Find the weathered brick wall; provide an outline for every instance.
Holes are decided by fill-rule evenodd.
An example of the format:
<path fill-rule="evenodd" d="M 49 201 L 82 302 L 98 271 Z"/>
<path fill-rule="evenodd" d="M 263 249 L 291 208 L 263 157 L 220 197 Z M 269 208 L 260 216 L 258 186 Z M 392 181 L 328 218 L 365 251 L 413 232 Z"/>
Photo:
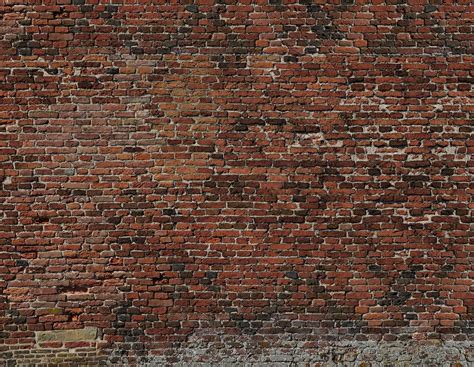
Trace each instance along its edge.
<path fill-rule="evenodd" d="M 105 365 L 218 364 L 374 366 L 388 364 L 473 366 L 474 254 L 473 33 L 474 5 L 471 1 L 407 0 L 244 0 L 0 0 L 0 365 Z"/>

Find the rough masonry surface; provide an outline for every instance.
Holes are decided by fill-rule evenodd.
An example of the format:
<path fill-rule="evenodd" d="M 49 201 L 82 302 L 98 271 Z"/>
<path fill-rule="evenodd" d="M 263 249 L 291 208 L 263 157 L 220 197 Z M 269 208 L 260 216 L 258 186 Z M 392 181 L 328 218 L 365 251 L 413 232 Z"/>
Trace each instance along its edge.
<path fill-rule="evenodd" d="M 468 0 L 195 0 L 0 0 L 0 366 L 236 366 L 474 366 L 474 245 L 473 34 L 474 4 Z"/>

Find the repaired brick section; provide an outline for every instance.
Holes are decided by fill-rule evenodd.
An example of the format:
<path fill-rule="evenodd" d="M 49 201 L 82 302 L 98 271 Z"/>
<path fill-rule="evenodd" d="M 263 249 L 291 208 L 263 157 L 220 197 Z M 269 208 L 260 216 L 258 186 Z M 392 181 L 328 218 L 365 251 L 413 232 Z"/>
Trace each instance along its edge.
<path fill-rule="evenodd" d="M 66 330 L 59 330 L 43 331 L 39 331 L 35 332 L 36 338 L 37 343 L 50 342 L 60 342 L 65 343 L 70 342 L 81 341 L 86 342 L 95 341 L 97 337 L 97 328 L 91 327 L 87 327 L 89 328 Z"/>
<path fill-rule="evenodd" d="M 109 356 L 101 346 L 101 341 L 98 329 L 95 327 L 86 327 L 80 329 L 36 331 L 34 341 L 30 344 L 24 344 L 20 343 L 11 345 L 7 348 L 0 348 L 0 362 L 6 363 L 6 365 L 35 366 L 39 365 L 102 366 L 106 364 Z"/>
<path fill-rule="evenodd" d="M 0 364 L 137 365 L 213 363 L 364 365 L 433 363 L 472 365 L 473 302 L 473 80 L 472 5 L 467 1 L 362 1 L 260 0 L 141 1 L 71 0 L 31 1 L 9 0 L 0 3 Z"/>
<path fill-rule="evenodd" d="M 99 354 L 98 347 L 68 347 L 66 348 L 54 346 L 46 348 L 33 348 L 27 345 L 15 345 L 14 347 L 10 347 L 8 351 L 0 351 L 0 361 L 8 366 L 45 366 L 49 365 L 54 366 L 91 366 L 97 367 L 107 365 L 107 356 Z"/>

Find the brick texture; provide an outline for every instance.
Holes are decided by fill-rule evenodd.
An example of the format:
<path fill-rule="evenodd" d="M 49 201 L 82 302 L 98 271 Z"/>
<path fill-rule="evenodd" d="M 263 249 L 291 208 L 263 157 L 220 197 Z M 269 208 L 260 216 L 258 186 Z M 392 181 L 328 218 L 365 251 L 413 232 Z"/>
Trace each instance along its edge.
<path fill-rule="evenodd" d="M 473 36 L 474 4 L 468 0 L 329 0 L 1 0 L 0 5 L 0 365 L 183 365 L 216 364 L 377 366 L 392 363 L 474 366 L 474 243 Z"/>

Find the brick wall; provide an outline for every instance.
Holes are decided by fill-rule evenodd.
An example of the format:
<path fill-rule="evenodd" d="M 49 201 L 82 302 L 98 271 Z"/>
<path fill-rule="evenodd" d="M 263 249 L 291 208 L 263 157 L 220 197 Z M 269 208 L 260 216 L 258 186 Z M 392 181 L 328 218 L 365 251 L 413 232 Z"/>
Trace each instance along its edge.
<path fill-rule="evenodd" d="M 470 366 L 474 365 L 473 325 L 474 308 L 473 141 L 473 5 L 471 1 L 381 0 L 215 0 L 2 0 L 0 8 L 0 365 L 106 365 L 217 364 L 375 366 L 394 363 Z"/>

